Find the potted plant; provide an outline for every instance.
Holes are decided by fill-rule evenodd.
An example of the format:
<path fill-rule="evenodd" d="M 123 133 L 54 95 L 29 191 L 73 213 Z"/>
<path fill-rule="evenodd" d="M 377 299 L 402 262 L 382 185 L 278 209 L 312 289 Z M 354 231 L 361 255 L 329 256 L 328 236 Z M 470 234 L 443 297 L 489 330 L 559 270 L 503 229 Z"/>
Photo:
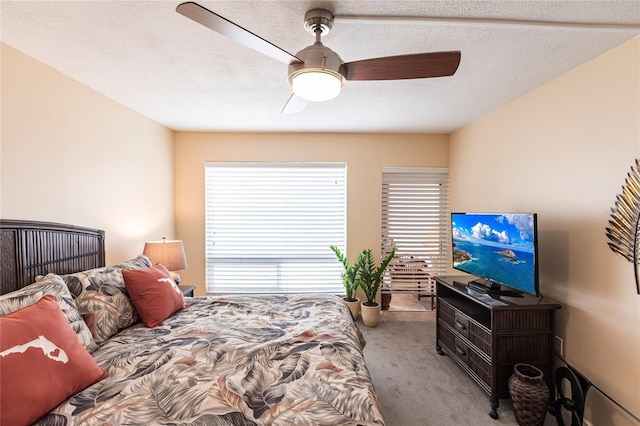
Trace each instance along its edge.
<path fill-rule="evenodd" d="M 395 254 L 395 248 L 393 248 L 386 258 L 381 261 L 380 265 L 376 266 L 370 249 L 364 250 L 361 255 L 363 256 L 359 270 L 359 284 L 365 294 L 367 300 L 362 303 L 361 314 L 363 322 L 366 326 L 375 327 L 378 322 L 380 311 L 380 305 L 375 299 L 383 279 L 383 273 Z"/>
<path fill-rule="evenodd" d="M 337 257 L 339 261 L 343 264 L 344 270 L 342 274 L 343 285 L 345 290 L 345 297 L 343 297 L 351 312 L 353 319 L 356 320 L 360 309 L 360 301 L 356 296 L 356 291 L 359 285 L 359 279 L 358 274 L 362 261 L 362 253 L 352 265 L 349 261 L 346 256 L 342 254 L 339 248 L 332 244 L 330 247 Z"/>

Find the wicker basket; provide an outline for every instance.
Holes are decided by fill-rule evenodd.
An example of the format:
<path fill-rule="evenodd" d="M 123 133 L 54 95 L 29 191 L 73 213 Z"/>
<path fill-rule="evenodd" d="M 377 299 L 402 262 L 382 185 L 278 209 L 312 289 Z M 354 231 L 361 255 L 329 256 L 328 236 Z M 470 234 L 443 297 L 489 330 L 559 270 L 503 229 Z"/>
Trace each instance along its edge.
<path fill-rule="evenodd" d="M 549 401 L 549 390 L 543 379 L 543 372 L 532 365 L 519 363 L 514 366 L 514 372 L 509 379 L 508 384 L 509 389 L 512 399 L 515 417 L 519 426 L 543 426 Z"/>

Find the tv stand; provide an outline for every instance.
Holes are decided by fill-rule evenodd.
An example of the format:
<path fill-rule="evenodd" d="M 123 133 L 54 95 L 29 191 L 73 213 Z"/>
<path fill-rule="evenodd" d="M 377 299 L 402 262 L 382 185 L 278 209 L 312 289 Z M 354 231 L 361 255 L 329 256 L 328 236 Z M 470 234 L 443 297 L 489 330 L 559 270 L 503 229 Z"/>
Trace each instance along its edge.
<path fill-rule="evenodd" d="M 522 297 L 523 292 L 515 290 L 507 289 L 502 289 L 501 285 L 494 282 L 488 281 L 489 284 L 487 285 L 485 280 L 480 279 L 471 281 L 467 283 L 468 288 L 479 293 L 492 295 L 503 296 L 518 297 Z"/>
<path fill-rule="evenodd" d="M 497 296 L 490 294 L 480 294 L 470 289 L 470 276 L 437 276 L 436 280 L 437 313 L 436 332 L 437 336 L 436 349 L 440 355 L 447 355 L 489 395 L 491 409 L 488 414 L 494 419 L 498 418 L 499 398 L 509 398 L 508 379 L 513 373 L 514 364 L 525 363 L 533 365 L 543 371 L 545 381 L 550 391 L 550 402 L 555 399 L 553 379 L 553 340 L 555 332 L 555 312 L 561 306 L 553 301 L 524 294 L 519 297 Z"/>

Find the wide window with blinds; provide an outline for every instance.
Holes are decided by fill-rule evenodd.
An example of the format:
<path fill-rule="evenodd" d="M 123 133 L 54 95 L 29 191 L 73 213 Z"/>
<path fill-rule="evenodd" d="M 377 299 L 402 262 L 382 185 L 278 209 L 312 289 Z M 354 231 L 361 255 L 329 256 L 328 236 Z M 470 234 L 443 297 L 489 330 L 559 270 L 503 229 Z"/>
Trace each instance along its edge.
<path fill-rule="evenodd" d="M 382 185 L 382 254 L 386 256 L 394 246 L 397 252 L 388 269 L 389 273 L 385 275 L 382 289 L 384 293 L 412 292 L 422 295 L 431 295 L 433 290 L 433 276 L 446 273 L 449 260 L 448 253 L 448 170 L 440 168 L 383 168 Z"/>
<path fill-rule="evenodd" d="M 205 170 L 206 208 L 206 285 L 208 293 L 278 293 L 321 292 L 342 293 L 341 278 L 342 267 L 329 247 L 333 244 L 344 249 L 346 245 L 346 164 L 340 163 L 207 163 Z"/>

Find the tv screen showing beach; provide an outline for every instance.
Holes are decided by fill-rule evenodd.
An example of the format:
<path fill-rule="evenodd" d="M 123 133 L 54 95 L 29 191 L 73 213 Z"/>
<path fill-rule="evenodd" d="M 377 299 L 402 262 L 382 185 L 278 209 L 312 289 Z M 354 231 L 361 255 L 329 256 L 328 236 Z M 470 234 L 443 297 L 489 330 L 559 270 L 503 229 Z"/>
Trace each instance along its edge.
<path fill-rule="evenodd" d="M 535 214 L 483 214 L 453 213 L 451 219 L 451 224 L 453 244 L 453 264 L 454 268 L 484 279 L 520 290 L 530 294 L 536 294 L 535 218 Z"/>

